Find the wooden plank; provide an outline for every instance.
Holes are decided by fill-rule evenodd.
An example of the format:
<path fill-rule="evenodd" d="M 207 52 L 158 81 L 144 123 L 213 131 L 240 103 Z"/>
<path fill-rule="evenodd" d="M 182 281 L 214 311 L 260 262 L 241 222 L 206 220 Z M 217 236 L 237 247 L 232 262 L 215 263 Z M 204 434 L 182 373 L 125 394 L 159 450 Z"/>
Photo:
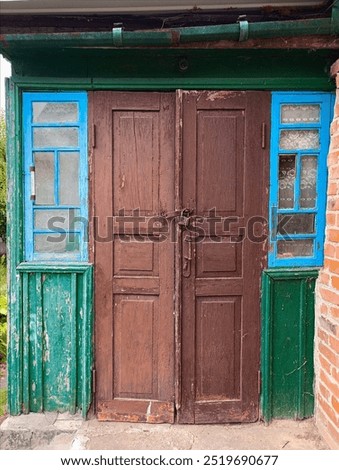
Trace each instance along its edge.
<path fill-rule="evenodd" d="M 82 321 L 82 382 L 81 399 L 82 415 L 85 419 L 93 398 L 92 395 L 92 378 L 93 356 L 93 325 L 94 321 L 93 314 L 93 269 L 91 266 L 84 274 L 83 284 L 82 303 L 83 318 Z"/>
<path fill-rule="evenodd" d="M 23 332 L 22 330 L 23 338 L 23 379 L 22 388 L 23 392 L 22 407 L 24 413 L 29 413 L 30 405 L 29 407 L 30 381 L 30 369 L 29 365 L 30 347 L 30 331 L 29 324 L 30 320 L 29 297 L 28 278 L 28 274 L 24 272 L 22 282 L 23 300 L 22 304 L 23 308 Z"/>
<path fill-rule="evenodd" d="M 128 412 L 126 409 L 126 405 L 125 401 L 113 400 L 111 401 L 99 401 L 97 407 L 98 411 L 97 416 L 99 421 L 111 421 L 134 422 L 140 422 L 156 424 L 167 423 L 174 423 L 174 402 L 167 402 L 143 400 L 134 401 L 130 400 L 128 404 Z"/>
<path fill-rule="evenodd" d="M 9 412 L 13 415 L 20 414 L 22 401 L 22 376 L 24 368 L 22 350 L 22 286 L 21 279 L 15 268 L 23 260 L 23 239 L 22 186 L 21 131 L 21 101 L 18 88 L 12 80 L 6 79 L 6 113 L 7 147 L 6 155 L 7 159 L 7 179 L 8 183 L 7 200 L 7 241 L 9 265 L 8 306 L 8 366 L 9 370 L 8 383 L 8 404 Z"/>
<path fill-rule="evenodd" d="M 242 278 L 237 279 L 227 278 L 206 278 L 204 279 L 196 279 L 195 288 L 195 292 L 196 296 L 205 296 L 209 295 L 213 296 L 224 295 L 242 295 L 244 288 L 244 282 Z"/>
<path fill-rule="evenodd" d="M 70 391 L 69 406 L 69 412 L 73 415 L 76 411 L 77 383 L 78 356 L 77 333 L 77 276 L 79 276 L 75 273 L 70 274 L 70 303 L 69 307 L 70 335 L 70 360 L 73 365 L 69 373 L 69 387 Z"/>
<path fill-rule="evenodd" d="M 159 278 L 155 278 L 149 277 L 150 278 L 130 276 L 132 277 L 115 277 L 113 280 L 113 293 L 116 294 L 125 293 L 127 292 L 135 294 L 139 294 L 160 295 L 160 282 Z"/>
<path fill-rule="evenodd" d="M 32 387 L 31 396 L 31 400 L 30 411 L 40 412 L 44 410 L 43 395 L 43 317 L 42 294 L 42 273 L 36 273 L 30 276 L 33 281 L 31 287 L 34 292 L 30 291 L 30 302 L 32 307 L 30 313 L 31 319 L 33 324 L 31 328 L 33 327 L 35 332 L 31 346 L 31 389 Z"/>
<path fill-rule="evenodd" d="M 96 320 L 95 325 L 95 333 L 96 341 L 95 345 L 96 377 L 96 400 L 108 400 L 113 398 L 112 394 L 113 372 L 112 367 L 105 367 L 105 371 L 100 367 L 111 363 L 113 355 L 113 346 L 112 342 L 113 332 L 113 318 L 112 313 L 113 293 L 112 289 L 113 269 L 113 250 L 112 243 L 97 243 L 95 247 L 94 259 L 95 263 L 94 278 Z M 112 181 L 113 170 L 112 153 L 112 110 L 110 93 L 94 93 L 89 96 L 89 104 L 92 111 L 93 121 L 90 125 L 95 124 L 97 130 L 96 141 L 96 146 L 93 150 L 93 173 L 94 183 L 92 188 L 93 200 L 101 202 L 95 205 L 95 216 L 98 220 L 97 229 L 101 234 L 106 234 L 108 229 L 107 215 L 113 215 L 113 204 Z M 98 232 L 94 235 L 97 239 Z"/>
<path fill-rule="evenodd" d="M 181 270 L 182 266 L 182 250 L 178 248 L 182 243 L 182 229 L 177 223 L 174 229 L 175 242 L 177 246 L 175 250 L 175 268 L 174 301 L 175 323 L 174 335 L 175 337 L 175 362 L 174 366 L 175 392 L 175 410 L 180 413 L 182 397 L 182 362 L 181 358 L 182 354 L 182 301 L 182 274 Z M 182 152 L 183 110 L 182 103 L 183 95 L 182 90 L 176 90 L 176 97 L 175 132 L 175 163 L 174 186 L 175 211 L 180 211 L 182 208 L 182 187 L 181 183 L 182 171 Z"/>

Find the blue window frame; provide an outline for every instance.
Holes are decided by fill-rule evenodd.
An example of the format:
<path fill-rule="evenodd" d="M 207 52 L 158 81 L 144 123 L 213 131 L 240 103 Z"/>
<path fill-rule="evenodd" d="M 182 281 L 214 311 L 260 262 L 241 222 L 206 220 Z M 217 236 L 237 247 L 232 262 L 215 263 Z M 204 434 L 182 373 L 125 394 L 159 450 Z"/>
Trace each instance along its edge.
<path fill-rule="evenodd" d="M 329 93 L 295 92 L 277 92 L 272 94 L 271 160 L 270 171 L 270 215 L 269 219 L 270 237 L 270 247 L 268 261 L 270 267 L 288 267 L 321 266 L 323 262 L 323 253 L 327 183 L 327 156 L 329 147 L 330 127 L 334 103 L 333 95 Z"/>
<path fill-rule="evenodd" d="M 53 92 L 49 93 L 27 92 L 23 95 L 23 108 L 25 188 L 25 260 L 30 261 L 35 260 L 58 261 L 88 261 L 87 239 L 88 211 L 87 205 L 88 195 L 87 130 L 87 92 Z"/>

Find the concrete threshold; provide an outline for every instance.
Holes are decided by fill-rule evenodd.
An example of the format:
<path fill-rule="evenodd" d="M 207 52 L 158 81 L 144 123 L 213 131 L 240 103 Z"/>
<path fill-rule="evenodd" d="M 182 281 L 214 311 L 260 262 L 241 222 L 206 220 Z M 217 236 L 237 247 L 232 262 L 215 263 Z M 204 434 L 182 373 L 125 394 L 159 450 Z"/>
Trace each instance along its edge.
<path fill-rule="evenodd" d="M 183 425 L 99 422 L 95 418 L 84 422 L 80 415 L 76 415 L 52 413 L 36 414 L 31 414 L 14 417 L 9 417 L 0 425 L 0 449 L 65 450 L 69 449 L 108 450 L 229 450 L 235 449 L 240 450 L 254 449 L 263 450 L 283 449 L 290 450 L 315 450 L 328 448 L 317 432 L 313 419 L 300 421 L 284 420 L 275 420 L 268 426 L 260 422 L 248 424 L 210 425 Z"/>

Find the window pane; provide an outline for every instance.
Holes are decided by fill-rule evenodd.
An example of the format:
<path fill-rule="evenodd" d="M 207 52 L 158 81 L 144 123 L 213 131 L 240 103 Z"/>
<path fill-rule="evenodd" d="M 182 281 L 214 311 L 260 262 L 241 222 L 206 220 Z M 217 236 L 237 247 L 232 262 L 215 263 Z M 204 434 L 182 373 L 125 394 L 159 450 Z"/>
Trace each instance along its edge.
<path fill-rule="evenodd" d="M 314 123 L 320 121 L 320 105 L 309 105 L 303 104 L 305 105 L 281 105 L 281 123 Z"/>
<path fill-rule="evenodd" d="M 316 205 L 317 187 L 316 189 L 317 173 L 317 156 L 303 156 L 301 160 L 301 172 L 300 195 L 300 208 L 314 208 Z"/>
<path fill-rule="evenodd" d="M 313 256 L 313 239 L 300 239 L 296 240 L 277 240 L 277 252 L 279 258 L 283 258 L 300 257 Z"/>
<path fill-rule="evenodd" d="M 34 152 L 35 174 L 35 188 L 36 194 L 35 205 L 55 205 L 54 194 L 54 153 L 50 152 Z"/>
<path fill-rule="evenodd" d="M 35 251 L 39 253 L 60 253 L 75 252 L 79 252 L 79 234 L 35 234 L 34 239 Z"/>
<path fill-rule="evenodd" d="M 63 210 L 56 209 L 58 210 L 34 210 L 34 227 L 41 230 L 45 229 L 54 230 L 58 229 L 67 230 L 75 230 L 80 229 L 80 221 L 75 218 L 79 217 L 79 211 L 75 209 Z"/>
<path fill-rule="evenodd" d="M 73 122 L 77 122 L 79 118 L 78 109 L 78 103 L 62 102 L 32 102 L 33 110 L 33 123 L 54 123 Z"/>
<path fill-rule="evenodd" d="M 294 208 L 294 200 L 295 182 L 296 176 L 295 165 L 296 159 L 295 155 L 280 155 L 279 158 L 279 208 Z"/>
<path fill-rule="evenodd" d="M 77 147 L 79 143 L 78 132 L 78 128 L 72 127 L 60 127 L 52 128 L 45 127 L 43 128 L 33 128 L 33 143 L 34 147 L 42 148 L 53 147 Z"/>
<path fill-rule="evenodd" d="M 280 148 L 284 150 L 301 149 L 318 149 L 320 144 L 319 137 L 319 131 L 315 129 L 316 130 L 282 130 L 280 134 Z"/>
<path fill-rule="evenodd" d="M 79 152 L 59 152 L 59 200 L 61 205 L 80 205 L 79 186 Z"/>
<path fill-rule="evenodd" d="M 280 214 L 278 217 L 278 233 L 283 235 L 286 234 L 295 234 L 310 233 L 314 233 L 315 229 L 315 214 Z"/>

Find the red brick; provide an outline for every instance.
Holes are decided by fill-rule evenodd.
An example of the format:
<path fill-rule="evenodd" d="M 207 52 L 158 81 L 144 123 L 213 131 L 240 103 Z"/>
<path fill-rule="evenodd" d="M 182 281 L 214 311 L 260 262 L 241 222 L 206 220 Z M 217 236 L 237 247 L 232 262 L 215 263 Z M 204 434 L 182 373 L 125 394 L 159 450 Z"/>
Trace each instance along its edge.
<path fill-rule="evenodd" d="M 334 273 L 339 274 L 339 260 L 337 260 L 325 259 L 325 264 L 324 262 L 325 268 L 328 268 L 331 273 Z"/>
<path fill-rule="evenodd" d="M 327 239 L 330 241 L 335 242 L 339 242 L 339 229 L 328 229 L 327 232 Z"/>
<path fill-rule="evenodd" d="M 320 380 L 319 384 L 321 381 L 323 384 L 334 396 L 339 397 L 339 388 L 338 384 L 333 382 L 334 380 L 333 374 L 331 375 L 328 374 L 321 369 L 320 368 L 320 372 L 319 376 Z"/>
<path fill-rule="evenodd" d="M 323 343 L 320 342 L 318 346 L 318 348 L 321 353 L 325 358 L 325 359 L 331 363 L 331 364 L 336 365 L 338 361 L 338 358 L 336 354 L 328 347 Z"/>
<path fill-rule="evenodd" d="M 339 369 L 333 368 L 332 370 L 332 374 L 331 374 L 333 378 L 335 383 L 339 383 Z"/>
<path fill-rule="evenodd" d="M 324 330 L 319 328 L 318 331 L 318 336 L 324 343 L 329 344 L 329 336 Z"/>
<path fill-rule="evenodd" d="M 337 444 L 338 445 L 334 448 L 336 449 L 338 448 L 339 442 L 339 429 L 330 422 L 326 417 L 324 413 L 321 409 L 318 409 L 317 415 L 318 419 L 317 419 L 320 423 L 324 429 L 321 430 L 325 431 L 332 440 L 332 442 Z"/>
<path fill-rule="evenodd" d="M 330 334 L 328 338 L 329 340 L 329 344 L 333 351 L 337 352 L 339 356 L 339 339 L 338 339 L 331 335 Z"/>
<path fill-rule="evenodd" d="M 327 225 L 334 226 L 336 223 L 336 213 L 334 212 L 328 212 L 326 216 L 326 219 Z"/>
<path fill-rule="evenodd" d="M 334 195 L 336 196 L 330 196 L 328 197 L 327 206 L 327 210 L 330 211 L 338 211 L 339 209 L 339 195 Z"/>
<path fill-rule="evenodd" d="M 327 162 L 329 167 L 332 165 L 334 165 L 338 164 L 339 160 L 339 150 L 331 150 L 328 156 Z"/>
<path fill-rule="evenodd" d="M 339 276 L 335 276 L 334 274 L 331 279 L 331 283 L 334 288 L 339 290 Z"/>
<path fill-rule="evenodd" d="M 338 384 L 333 382 L 329 380 L 325 383 L 326 388 L 330 389 L 329 390 L 334 396 L 339 398 L 339 386 Z"/>
<path fill-rule="evenodd" d="M 331 365 L 329 361 L 321 354 L 319 354 L 319 361 L 322 368 L 324 370 L 330 375 L 331 375 Z"/>
<path fill-rule="evenodd" d="M 320 382 L 319 383 L 319 392 L 325 399 L 325 400 L 329 401 L 330 397 L 330 393 L 326 387 Z"/>
<path fill-rule="evenodd" d="M 327 194 L 330 196 L 337 195 L 337 186 L 336 182 L 330 182 L 328 186 L 328 189 Z"/>
<path fill-rule="evenodd" d="M 330 315 L 335 318 L 339 318 L 339 306 L 332 306 L 334 307 L 330 307 Z"/>
<path fill-rule="evenodd" d="M 336 254 L 336 246 L 327 242 L 325 245 L 324 252 L 325 252 L 325 256 L 334 258 Z"/>
<path fill-rule="evenodd" d="M 338 179 L 339 177 L 339 165 L 334 165 L 329 168 L 329 176 L 330 182 L 333 179 Z M 339 136 L 336 136 L 336 140 L 339 144 Z"/>
<path fill-rule="evenodd" d="M 325 331 L 335 336 L 338 336 L 339 338 L 339 325 L 336 324 L 336 322 L 330 321 L 332 320 L 321 315 L 319 318 L 319 327 Z"/>
<path fill-rule="evenodd" d="M 338 422 L 339 421 L 337 416 L 335 412 L 331 406 L 326 402 L 322 396 L 318 394 L 318 397 L 319 403 L 323 411 L 331 420 L 336 426 Z"/>
<path fill-rule="evenodd" d="M 339 292 L 332 291 L 324 287 L 320 287 L 320 293 L 322 297 L 325 301 L 329 302 L 335 305 L 339 305 Z"/>
<path fill-rule="evenodd" d="M 326 315 L 328 314 L 328 308 L 326 304 L 325 303 L 321 303 L 320 310 L 321 314 Z"/>
<path fill-rule="evenodd" d="M 329 285 L 330 281 L 330 277 L 328 273 L 323 271 L 319 276 L 319 280 L 322 284 L 327 285 Z"/>
<path fill-rule="evenodd" d="M 339 416 L 339 401 L 336 397 L 332 396 L 332 401 L 331 399 L 332 405 L 334 409 L 338 414 Z M 325 387 L 323 387 L 325 390 L 326 391 Z"/>

